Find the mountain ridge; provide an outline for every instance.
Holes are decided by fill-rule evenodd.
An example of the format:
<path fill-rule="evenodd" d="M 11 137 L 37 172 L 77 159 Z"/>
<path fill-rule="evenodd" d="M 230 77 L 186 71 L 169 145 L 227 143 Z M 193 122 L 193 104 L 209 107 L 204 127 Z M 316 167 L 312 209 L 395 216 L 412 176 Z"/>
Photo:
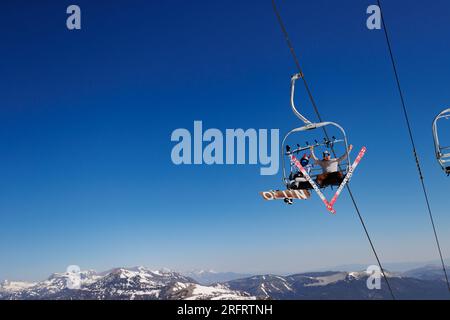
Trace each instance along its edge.
<path fill-rule="evenodd" d="M 203 284 L 188 275 L 195 272 L 179 273 L 168 269 L 152 270 L 141 266 L 128 268 L 119 267 L 102 272 L 96 272 L 92 270 L 81 271 L 77 279 L 70 273 L 53 273 L 46 280 L 35 282 L 5 281 L 0 285 L 0 299 L 23 300 L 37 299 L 64 300 L 74 299 L 79 300 L 190 300 L 229 299 L 233 300 L 256 299 L 391 299 L 385 280 L 381 279 L 381 290 L 369 290 L 367 286 L 369 275 L 366 271 L 325 271 L 298 273 L 285 276 L 271 274 L 253 275 L 207 284 Z M 450 299 L 442 274 L 442 268 L 433 265 L 415 269 L 403 273 L 385 272 L 397 299 Z M 222 277 L 228 273 L 202 270 L 195 273 L 202 275 L 218 275 Z M 73 287 L 68 284 L 78 279 L 80 287 Z M 244 274 L 231 273 L 227 276 L 237 277 Z"/>
<path fill-rule="evenodd" d="M 132 268 L 115 268 L 105 272 L 82 271 L 79 278 L 74 278 L 73 274 L 67 272 L 63 273 L 54 273 L 44 281 L 33 283 L 4 281 L 0 286 L 0 300 L 32 300 L 36 299 L 57 300 L 158 300 L 184 299 L 188 300 L 203 299 L 257 299 L 245 293 L 231 290 L 223 285 L 202 286 L 193 279 L 173 271 L 163 270 L 151 270 L 144 267 L 136 267 Z M 74 288 L 73 283 L 78 285 Z"/>

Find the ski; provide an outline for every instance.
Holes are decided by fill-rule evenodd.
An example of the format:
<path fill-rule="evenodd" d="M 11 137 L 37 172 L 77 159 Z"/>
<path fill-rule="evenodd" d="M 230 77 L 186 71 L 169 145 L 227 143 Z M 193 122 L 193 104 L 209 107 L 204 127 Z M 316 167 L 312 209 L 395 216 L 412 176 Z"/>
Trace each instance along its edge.
<path fill-rule="evenodd" d="M 348 183 L 352 176 L 355 169 L 356 168 L 363 157 L 365 155 L 366 149 L 365 147 L 362 147 L 357 157 L 351 167 L 350 167 L 348 172 L 332 199 L 329 203 L 330 206 L 334 206 L 334 205 L 346 184 Z"/>
<path fill-rule="evenodd" d="M 308 190 L 277 190 L 275 191 L 271 190 L 273 191 L 268 191 L 260 192 L 260 193 L 265 200 L 292 199 L 299 199 L 304 200 L 309 199 L 311 194 Z"/>
<path fill-rule="evenodd" d="M 314 190 L 318 195 L 325 205 L 328 211 L 329 211 L 334 214 L 336 213 L 332 206 L 329 203 L 314 181 L 312 179 L 296 157 L 292 154 L 291 153 L 290 158 L 292 163 L 295 164 L 300 171 L 308 182 L 310 183 Z"/>

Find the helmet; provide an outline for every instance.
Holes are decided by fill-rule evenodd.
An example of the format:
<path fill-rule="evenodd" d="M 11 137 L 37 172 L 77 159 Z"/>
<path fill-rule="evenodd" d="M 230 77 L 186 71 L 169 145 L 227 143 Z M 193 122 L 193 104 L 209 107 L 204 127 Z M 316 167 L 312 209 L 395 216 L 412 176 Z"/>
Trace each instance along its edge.
<path fill-rule="evenodd" d="M 309 156 L 305 154 L 304 154 L 300 161 L 300 164 L 303 166 L 305 166 L 309 164 Z"/>

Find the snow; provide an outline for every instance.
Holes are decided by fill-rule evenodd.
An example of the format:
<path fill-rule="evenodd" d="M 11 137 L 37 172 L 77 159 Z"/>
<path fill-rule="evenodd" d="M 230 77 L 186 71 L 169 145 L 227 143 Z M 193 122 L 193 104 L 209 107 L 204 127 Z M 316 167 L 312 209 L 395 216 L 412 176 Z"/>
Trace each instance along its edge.
<path fill-rule="evenodd" d="M 36 285 L 36 283 L 23 282 L 19 281 L 9 281 L 5 280 L 0 286 L 0 291 L 3 290 L 3 291 L 16 292 L 22 290 L 27 289 Z"/>
<path fill-rule="evenodd" d="M 266 296 L 269 296 L 265 288 L 265 286 L 263 282 L 260 287 L 262 291 L 263 291 Z"/>
<path fill-rule="evenodd" d="M 115 292 L 119 295 L 130 295 L 130 299 L 133 300 L 134 300 L 135 296 L 153 296 L 157 298 L 159 297 L 161 290 L 135 290 L 131 291 L 125 290 L 118 290 Z"/>
<path fill-rule="evenodd" d="M 117 268 L 101 274 L 101 275 L 94 272 L 82 272 L 81 281 L 81 290 L 87 292 L 82 295 L 74 290 L 72 294 L 75 299 L 89 294 L 96 299 L 104 299 L 114 297 L 118 299 L 137 299 L 148 298 L 165 299 L 180 298 L 177 292 L 184 290 L 181 298 L 191 300 L 201 300 L 212 299 L 216 300 L 239 299 L 257 299 L 243 292 L 232 290 L 225 285 L 218 284 L 213 286 L 201 285 L 191 282 L 180 274 L 175 272 L 166 272 L 161 270 L 153 271 L 140 266 L 139 268 Z M 56 294 L 61 291 L 67 288 L 67 280 L 74 274 L 64 273 L 54 273 L 46 280 L 37 283 L 15 282 L 6 282 L 0 285 L 0 292 L 4 295 L 6 292 L 8 298 L 15 299 L 38 298 Z M 68 293 L 64 292 L 62 297 L 66 297 Z"/>
<path fill-rule="evenodd" d="M 364 277 L 368 275 L 369 274 L 365 271 L 361 271 L 363 272 L 349 272 L 349 277 L 351 277 L 355 279 L 359 279 Z"/>
<path fill-rule="evenodd" d="M 316 280 L 318 281 L 313 283 L 307 284 L 304 285 L 306 286 L 325 286 L 329 284 L 336 283 L 336 282 L 345 280 L 347 276 L 347 273 L 343 272 L 338 272 L 340 273 L 333 274 L 328 276 L 311 278 Z"/>
<path fill-rule="evenodd" d="M 283 284 L 287 290 L 288 289 L 290 291 L 294 291 L 284 280 Z"/>
<path fill-rule="evenodd" d="M 231 290 L 224 285 L 204 286 L 196 284 L 192 285 L 193 289 L 191 295 L 185 299 L 188 300 L 202 300 L 206 299 L 217 300 L 234 300 L 239 299 L 250 300 L 254 300 L 257 298 L 244 295 L 236 291 Z"/>

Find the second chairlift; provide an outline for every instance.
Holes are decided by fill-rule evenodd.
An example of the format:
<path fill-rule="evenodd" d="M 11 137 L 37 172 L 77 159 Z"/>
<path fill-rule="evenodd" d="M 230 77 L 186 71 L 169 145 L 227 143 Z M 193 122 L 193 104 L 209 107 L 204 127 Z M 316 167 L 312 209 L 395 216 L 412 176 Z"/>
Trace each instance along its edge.
<path fill-rule="evenodd" d="M 450 120 L 450 108 L 448 108 L 439 113 L 435 118 L 432 125 L 433 137 L 434 138 L 435 154 L 439 164 L 447 175 L 450 175 L 450 144 L 446 145 L 441 145 L 438 127 L 438 122 L 441 122 L 441 120 Z M 450 143 L 450 140 L 447 139 L 446 142 Z"/>

